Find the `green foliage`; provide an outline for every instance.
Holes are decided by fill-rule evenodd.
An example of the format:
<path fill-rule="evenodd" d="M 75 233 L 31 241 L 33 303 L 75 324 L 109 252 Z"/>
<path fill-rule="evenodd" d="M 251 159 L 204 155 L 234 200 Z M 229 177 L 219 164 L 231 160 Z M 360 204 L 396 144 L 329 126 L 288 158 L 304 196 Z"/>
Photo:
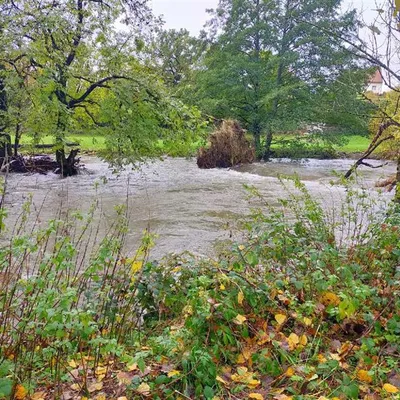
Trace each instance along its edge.
<path fill-rule="evenodd" d="M 273 134 L 297 129 L 303 122 L 333 122 L 320 108 L 322 99 L 332 102 L 333 91 L 330 86 L 339 87 L 346 70 L 354 69 L 354 56 L 343 50 L 339 44 L 332 40 L 332 32 L 339 32 L 344 35 L 353 31 L 357 24 L 354 12 L 342 14 L 340 10 L 340 1 L 280 2 L 221 0 L 217 9 L 213 11 L 213 19 L 209 24 L 210 48 L 205 57 L 205 68 L 199 70 L 196 77 L 197 87 L 197 100 L 203 109 L 219 118 L 228 118 L 239 119 L 254 136 L 257 150 L 268 158 Z M 345 97 L 345 102 L 361 103 L 355 95 L 364 82 L 365 78 L 353 73 L 353 83 L 350 90 L 344 90 L 339 98 L 335 95 L 335 101 L 340 103 L 341 98 Z M 265 149 L 261 151 L 261 143 L 264 136 Z M 330 34 L 325 34 L 328 27 Z M 333 121 L 338 123 L 338 117 Z"/>

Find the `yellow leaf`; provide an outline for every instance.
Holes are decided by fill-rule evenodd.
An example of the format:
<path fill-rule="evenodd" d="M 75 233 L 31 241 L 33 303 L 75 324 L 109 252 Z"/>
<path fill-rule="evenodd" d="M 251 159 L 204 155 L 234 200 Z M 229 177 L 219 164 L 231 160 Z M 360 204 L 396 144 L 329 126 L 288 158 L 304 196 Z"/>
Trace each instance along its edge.
<path fill-rule="evenodd" d="M 305 335 L 301 335 L 303 336 L 300 336 L 299 340 L 299 344 L 302 346 L 306 346 L 308 342 L 307 336 Z"/>
<path fill-rule="evenodd" d="M 247 383 L 247 386 L 252 389 L 253 389 L 259 386 L 262 383 L 258 380 L 254 379 L 250 379 Z"/>
<path fill-rule="evenodd" d="M 99 383 L 94 383 L 88 386 L 88 392 L 91 393 L 95 392 L 96 391 L 100 391 L 103 387 L 103 383 L 101 382 L 97 382 Z"/>
<path fill-rule="evenodd" d="M 74 360 L 70 360 L 68 363 L 69 366 L 74 369 L 78 367 L 78 365 Z"/>
<path fill-rule="evenodd" d="M 130 372 L 137 370 L 138 368 L 137 364 L 135 363 L 136 364 L 132 364 L 127 366 L 127 370 Z"/>
<path fill-rule="evenodd" d="M 216 377 L 216 381 L 217 381 L 225 385 L 229 385 L 228 384 L 222 377 L 218 376 Z"/>
<path fill-rule="evenodd" d="M 238 374 L 242 376 L 246 374 L 247 374 L 248 370 L 248 368 L 244 367 L 238 367 L 237 370 Z"/>
<path fill-rule="evenodd" d="M 100 366 L 96 368 L 95 373 L 96 376 L 103 375 L 105 375 L 107 371 L 107 367 L 100 367 Z"/>
<path fill-rule="evenodd" d="M 241 251 L 245 250 L 245 246 L 241 245 L 238 247 L 240 251 Z"/>
<path fill-rule="evenodd" d="M 336 306 L 339 305 L 340 301 L 340 298 L 335 294 L 331 292 L 327 292 L 323 294 L 321 301 L 325 306 L 332 305 Z"/>
<path fill-rule="evenodd" d="M 106 395 L 103 393 L 99 394 L 95 397 L 95 400 L 106 400 Z"/>
<path fill-rule="evenodd" d="M 220 290 L 225 290 L 226 289 L 225 285 L 221 284 L 220 286 Z"/>
<path fill-rule="evenodd" d="M 285 373 L 286 376 L 289 377 L 293 377 L 291 376 L 295 375 L 295 371 L 293 367 L 289 367 Z"/>
<path fill-rule="evenodd" d="M 75 383 L 76 384 L 73 384 L 69 387 L 74 391 L 79 391 L 81 390 L 81 386 L 79 384 Z"/>
<path fill-rule="evenodd" d="M 128 400 L 127 397 L 123 396 L 122 397 L 118 397 L 117 400 Z"/>
<path fill-rule="evenodd" d="M 383 385 L 383 389 L 388 393 L 395 394 L 399 392 L 399 389 L 395 386 L 388 383 L 387 383 Z"/>
<path fill-rule="evenodd" d="M 265 398 L 260 394 L 258 393 L 250 393 L 248 397 L 251 399 L 262 400 Z"/>
<path fill-rule="evenodd" d="M 243 355 L 244 354 L 239 354 L 237 358 L 237 364 L 243 364 L 247 361 L 246 360 Z"/>
<path fill-rule="evenodd" d="M 233 321 L 238 325 L 243 325 L 243 324 L 247 319 L 246 317 L 239 314 L 238 314 Z"/>
<path fill-rule="evenodd" d="M 17 400 L 23 400 L 27 395 L 27 391 L 23 385 L 18 384 L 16 387 L 14 398 Z"/>
<path fill-rule="evenodd" d="M 238 304 L 241 305 L 243 304 L 244 299 L 244 295 L 242 291 L 239 291 L 238 296 Z"/>
<path fill-rule="evenodd" d="M 141 394 L 149 394 L 150 392 L 150 386 L 148 384 L 144 383 L 142 383 L 142 385 L 141 383 L 137 389 L 137 392 Z"/>
<path fill-rule="evenodd" d="M 276 314 L 275 316 L 275 320 L 277 321 L 279 325 L 281 325 L 285 322 L 287 317 L 283 314 Z"/>
<path fill-rule="evenodd" d="M 170 377 L 178 376 L 180 375 L 180 371 L 176 370 L 173 370 L 169 372 L 167 376 Z"/>
<path fill-rule="evenodd" d="M 368 371 L 360 369 L 357 373 L 357 377 L 361 382 L 370 383 L 373 381 L 372 376 L 368 374 Z"/>
<path fill-rule="evenodd" d="M 300 340 L 297 334 L 293 333 L 291 333 L 287 340 L 289 345 L 290 350 L 294 350 L 297 346 L 299 344 Z"/>
<path fill-rule="evenodd" d="M 313 325 L 312 324 L 312 320 L 310 318 L 306 317 L 304 317 L 303 320 L 304 325 L 309 326 Z"/>

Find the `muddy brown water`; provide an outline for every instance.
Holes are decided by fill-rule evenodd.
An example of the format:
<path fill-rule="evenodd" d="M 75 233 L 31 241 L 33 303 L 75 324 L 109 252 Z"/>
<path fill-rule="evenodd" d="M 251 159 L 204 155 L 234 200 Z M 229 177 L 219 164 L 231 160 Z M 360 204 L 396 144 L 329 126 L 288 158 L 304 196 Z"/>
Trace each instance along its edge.
<path fill-rule="evenodd" d="M 115 175 L 104 162 L 94 157 L 83 157 L 87 171 L 78 176 L 62 180 L 57 175 L 8 175 L 6 202 L 9 214 L 8 223 L 9 231 L 21 213 L 22 207 L 29 195 L 33 195 L 33 211 L 31 217 L 43 224 L 56 216 L 60 208 L 87 211 L 96 197 L 102 210 L 103 230 L 115 214 L 114 207 L 127 202 L 129 206 L 129 233 L 127 242 L 128 250 L 136 248 L 146 227 L 158 235 L 156 246 L 151 255 L 156 258 L 171 252 L 181 252 L 186 250 L 200 254 L 213 254 L 215 244 L 229 239 L 237 221 L 243 216 L 249 213 L 250 207 L 243 185 L 254 185 L 271 205 L 278 205 L 277 199 L 287 195 L 278 178 L 279 174 L 290 175 L 297 174 L 311 193 L 327 208 L 337 205 L 344 197 L 345 189 L 339 186 L 331 187 L 328 182 L 337 179 L 334 172 L 345 172 L 354 160 L 275 160 L 269 163 L 257 163 L 228 170 L 199 170 L 194 159 L 168 158 L 150 163 L 137 170 L 127 170 Z M 370 189 L 371 196 L 376 196 L 387 202 L 391 194 L 378 194 L 374 186 L 377 180 L 395 172 L 395 165 L 390 163 L 382 169 L 361 168 L 362 185 Z M 372 163 L 379 164 L 379 160 Z"/>

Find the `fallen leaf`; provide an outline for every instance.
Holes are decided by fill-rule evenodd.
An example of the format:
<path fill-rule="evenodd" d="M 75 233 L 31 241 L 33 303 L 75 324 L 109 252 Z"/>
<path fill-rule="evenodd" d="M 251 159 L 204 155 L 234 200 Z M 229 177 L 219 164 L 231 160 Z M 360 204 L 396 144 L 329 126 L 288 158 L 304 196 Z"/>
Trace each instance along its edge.
<path fill-rule="evenodd" d="M 368 371 L 361 369 L 357 372 L 357 377 L 361 382 L 370 383 L 373 381 L 372 376 L 368 374 Z"/>
<path fill-rule="evenodd" d="M 141 383 L 137 389 L 136 390 L 138 393 L 143 394 L 145 395 L 150 393 L 150 386 L 146 383 Z"/>
<path fill-rule="evenodd" d="M 258 393 L 250 393 L 248 397 L 251 399 L 262 400 L 265 398 L 260 394 Z"/>
<path fill-rule="evenodd" d="M 281 325 L 285 322 L 287 317 L 285 316 L 287 315 L 281 314 L 277 314 L 274 316 L 276 321 L 277 321 L 279 325 Z"/>
<path fill-rule="evenodd" d="M 238 304 L 241 305 L 243 304 L 244 299 L 244 295 L 242 291 L 239 291 L 238 296 Z"/>
<path fill-rule="evenodd" d="M 262 383 L 259 380 L 255 379 L 251 379 L 247 382 L 247 386 L 252 389 L 253 389 L 259 386 Z"/>
<path fill-rule="evenodd" d="M 107 367 L 99 367 L 101 366 L 97 367 L 95 371 L 95 375 L 98 376 L 105 375 L 107 372 Z"/>
<path fill-rule="evenodd" d="M 307 336 L 305 335 L 301 335 L 303 336 L 300 336 L 299 340 L 299 344 L 302 346 L 306 346 L 308 342 Z"/>
<path fill-rule="evenodd" d="M 27 395 L 27 391 L 23 385 L 19 384 L 16 386 L 14 398 L 17 400 L 23 400 Z"/>
<path fill-rule="evenodd" d="M 123 396 L 122 397 L 118 397 L 117 400 L 128 400 L 127 397 Z"/>
<path fill-rule="evenodd" d="M 388 383 L 387 383 L 383 385 L 383 389 L 388 393 L 395 394 L 399 392 L 399 389 L 395 386 Z"/>
<path fill-rule="evenodd" d="M 127 366 L 128 371 L 130 372 L 134 371 L 138 369 L 138 367 L 136 363 L 132 364 L 131 364 Z"/>
<path fill-rule="evenodd" d="M 182 373 L 181 372 L 177 370 L 173 370 L 171 371 L 166 375 L 171 378 L 172 377 L 178 376 Z"/>
<path fill-rule="evenodd" d="M 103 383 L 101 382 L 96 382 L 98 383 L 94 383 L 88 386 L 88 392 L 91 393 L 95 392 L 96 391 L 100 391 L 103 387 Z"/>
<path fill-rule="evenodd" d="M 98 400 L 106 400 L 106 395 L 103 393 L 99 394 L 93 399 Z"/>
<path fill-rule="evenodd" d="M 116 377 L 118 381 L 119 385 L 127 385 L 131 384 L 133 377 L 132 375 L 126 372 L 119 372 L 116 376 Z"/>
<path fill-rule="evenodd" d="M 310 318 L 306 317 L 304 317 L 303 320 L 304 325 L 307 326 L 311 326 L 312 324 L 312 320 Z"/>
<path fill-rule="evenodd" d="M 245 316 L 238 314 L 233 321 L 238 325 L 243 325 L 243 323 L 248 319 Z"/>
<path fill-rule="evenodd" d="M 294 350 L 300 342 L 300 339 L 298 335 L 294 333 L 291 333 L 287 339 L 289 346 L 289 348 L 290 350 Z"/>
<path fill-rule="evenodd" d="M 217 381 L 225 385 L 229 385 L 228 384 L 222 377 L 218 376 L 216 377 L 216 381 Z"/>
<path fill-rule="evenodd" d="M 78 367 L 78 365 L 74 360 L 70 360 L 68 363 L 69 366 L 74 369 Z"/>
<path fill-rule="evenodd" d="M 285 375 L 288 377 L 293 377 L 291 376 L 295 375 L 295 371 L 293 367 L 290 367 L 286 370 Z"/>
<path fill-rule="evenodd" d="M 221 284 L 219 288 L 221 289 L 219 290 L 223 290 L 222 291 L 226 289 L 225 285 Z"/>
<path fill-rule="evenodd" d="M 45 396 L 47 395 L 45 391 L 40 391 L 42 392 L 37 392 L 33 394 L 30 398 L 32 400 L 43 400 L 47 397 Z"/>
<path fill-rule="evenodd" d="M 340 299 L 335 293 L 329 292 L 325 292 L 327 293 L 324 293 L 321 299 L 322 304 L 326 305 L 324 306 L 333 305 L 335 306 L 339 305 L 340 301 Z"/>
<path fill-rule="evenodd" d="M 74 391 L 79 391 L 81 390 L 81 386 L 79 384 L 75 383 L 71 385 L 70 388 Z"/>

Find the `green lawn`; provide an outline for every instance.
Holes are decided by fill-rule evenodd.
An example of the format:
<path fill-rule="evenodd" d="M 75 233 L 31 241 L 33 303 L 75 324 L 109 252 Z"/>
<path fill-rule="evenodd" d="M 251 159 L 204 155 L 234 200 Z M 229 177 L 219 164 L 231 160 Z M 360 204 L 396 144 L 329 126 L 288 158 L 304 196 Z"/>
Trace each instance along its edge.
<path fill-rule="evenodd" d="M 371 141 L 371 139 L 367 137 L 354 135 L 349 137 L 349 142 L 345 145 L 337 148 L 339 149 L 337 150 L 347 153 L 357 153 L 364 152 L 368 147 Z"/>
<path fill-rule="evenodd" d="M 82 151 L 98 151 L 104 149 L 105 145 L 105 139 L 103 136 L 85 135 L 72 135 L 67 137 L 66 141 L 70 143 L 79 143 Z M 348 137 L 349 141 L 346 145 L 338 147 L 337 148 L 338 151 L 346 153 L 359 153 L 365 151 L 370 143 L 370 139 L 366 137 L 354 135 Z M 52 144 L 55 139 L 51 136 L 47 136 L 42 138 L 40 142 L 42 144 Z M 22 139 L 22 144 L 27 145 L 32 143 L 32 139 L 27 137 Z M 195 153 L 196 148 L 200 146 L 200 142 L 193 144 L 193 149 Z M 162 143 L 160 140 L 160 145 L 162 148 Z M 279 145 L 280 144 L 275 144 L 274 147 Z M 289 139 L 290 135 L 285 138 Z"/>

